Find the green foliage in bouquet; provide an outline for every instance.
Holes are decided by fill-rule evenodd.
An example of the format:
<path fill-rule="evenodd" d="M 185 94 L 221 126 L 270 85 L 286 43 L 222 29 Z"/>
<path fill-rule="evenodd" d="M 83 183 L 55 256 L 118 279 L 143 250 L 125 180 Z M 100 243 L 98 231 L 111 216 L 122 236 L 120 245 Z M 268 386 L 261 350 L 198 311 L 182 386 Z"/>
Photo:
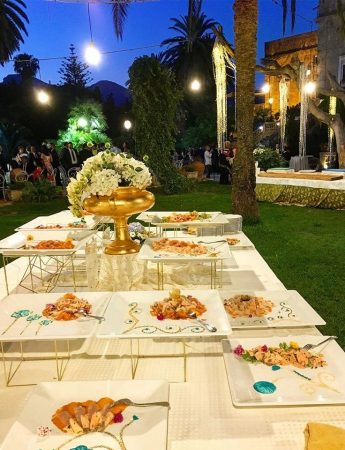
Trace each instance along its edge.
<path fill-rule="evenodd" d="M 132 94 L 133 105 L 132 110 L 135 121 L 135 134 L 136 148 L 140 156 L 148 156 L 148 165 L 163 187 L 165 193 L 173 193 L 180 192 L 185 186 L 184 177 L 177 172 L 171 161 L 171 155 L 175 148 L 175 122 L 178 104 L 182 98 L 182 94 L 176 83 L 174 74 L 154 56 L 144 56 L 136 59 L 129 70 L 129 87 Z"/>
<path fill-rule="evenodd" d="M 106 120 L 102 110 L 102 105 L 92 100 L 88 100 L 78 103 L 72 107 L 68 116 L 68 126 L 66 130 L 60 130 L 57 145 L 60 149 L 62 147 L 64 142 L 72 142 L 75 148 L 77 149 L 84 144 L 91 142 L 95 144 L 105 143 L 110 141 L 109 137 L 104 133 L 107 128 Z"/>
<path fill-rule="evenodd" d="M 278 153 L 274 150 L 272 148 L 264 147 L 258 147 L 253 151 L 255 161 L 257 161 L 260 169 L 265 171 L 268 169 L 275 167 L 279 167 L 280 165 L 280 157 Z"/>

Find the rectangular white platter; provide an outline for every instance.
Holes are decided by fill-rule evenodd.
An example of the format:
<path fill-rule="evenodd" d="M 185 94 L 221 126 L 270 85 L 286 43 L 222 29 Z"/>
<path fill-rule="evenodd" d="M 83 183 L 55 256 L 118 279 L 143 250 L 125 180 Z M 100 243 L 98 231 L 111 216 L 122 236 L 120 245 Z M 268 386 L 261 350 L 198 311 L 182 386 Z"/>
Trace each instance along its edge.
<path fill-rule="evenodd" d="M 207 214 L 211 216 L 206 219 L 189 221 L 179 222 L 163 222 L 163 218 L 170 216 L 173 214 L 187 214 L 192 211 L 154 211 L 152 212 L 143 212 L 137 216 L 137 220 L 145 221 L 152 224 L 156 226 L 167 228 L 169 227 L 174 228 L 174 227 L 179 228 L 182 226 L 213 226 L 217 224 L 224 224 L 228 223 L 226 219 L 223 216 L 221 212 L 204 212 L 198 211 L 199 214 Z"/>
<path fill-rule="evenodd" d="M 262 317 L 240 317 L 234 318 L 228 313 L 229 320 L 233 329 L 262 328 L 277 328 L 298 327 L 326 325 L 326 323 L 301 295 L 296 290 L 266 291 L 238 291 L 222 290 L 220 293 L 223 301 L 237 295 L 252 295 L 258 297 L 262 297 L 266 300 L 273 302 L 274 306 L 271 312 Z"/>
<path fill-rule="evenodd" d="M 207 311 L 198 317 L 204 319 L 211 325 L 217 328 L 217 332 L 210 332 L 196 321 L 192 319 L 188 320 L 159 320 L 150 314 L 150 305 L 169 296 L 169 291 L 137 291 L 119 292 L 115 293 L 108 305 L 105 315 L 106 320 L 100 324 L 96 332 L 98 338 L 133 338 L 131 337 L 150 338 L 158 337 L 162 338 L 191 337 L 195 338 L 199 337 L 226 336 L 231 334 L 231 328 L 226 314 L 223 307 L 218 291 L 214 290 L 187 290 L 181 290 L 181 295 L 191 295 L 195 297 L 206 306 Z"/>
<path fill-rule="evenodd" d="M 0 302 L 0 341 L 48 340 L 86 338 L 92 335 L 98 323 L 96 319 L 86 317 L 82 317 L 75 320 L 65 321 L 53 321 L 46 325 L 39 324 L 47 318 L 41 314 L 47 303 L 54 303 L 65 294 L 61 293 L 50 293 L 48 294 L 13 294 L 6 297 Z M 91 314 L 99 316 L 103 316 L 104 312 L 112 293 L 106 292 L 76 292 L 75 294 L 78 298 L 87 300 L 92 306 Z M 26 310 L 31 312 L 28 316 L 18 318 L 16 321 L 11 315 L 16 312 L 22 310 Z M 41 317 L 32 321 L 27 321 L 27 318 L 36 314 Z M 5 333 L 4 331 L 14 322 L 14 323 Z"/>
<path fill-rule="evenodd" d="M 152 380 L 135 380 L 131 381 L 74 381 L 48 382 L 42 383 L 35 387 L 29 396 L 21 413 L 9 431 L 1 448 L 3 450 L 52 450 L 56 449 L 65 450 L 73 449 L 83 445 L 89 448 L 110 448 L 116 450 L 166 450 L 167 442 L 168 408 L 163 406 L 135 407 L 127 407 L 122 414 L 124 419 L 122 423 L 111 424 L 105 430 L 118 437 L 125 424 L 132 422 L 123 432 L 123 439 L 124 447 L 120 447 L 118 442 L 111 436 L 100 432 L 90 433 L 79 436 L 67 445 L 62 445 L 74 436 L 61 432 L 51 421 L 51 417 L 59 407 L 72 402 L 83 402 L 87 400 L 97 401 L 103 397 L 109 397 L 115 401 L 124 398 L 128 398 L 133 401 L 139 403 L 162 401 L 169 401 L 169 386 L 166 381 Z M 37 431 L 40 426 L 49 427 L 52 431 L 48 437 L 39 437 Z M 138 420 L 132 420 L 134 415 Z"/>
<path fill-rule="evenodd" d="M 145 241 L 139 252 L 138 259 L 156 262 L 163 261 L 211 261 L 223 259 L 228 259 L 232 258 L 228 243 L 221 236 L 218 240 L 217 236 L 209 236 L 205 237 L 198 237 L 190 238 L 186 237 L 167 238 L 172 241 L 177 240 L 192 243 L 197 243 L 200 241 L 208 243 L 206 244 L 201 244 L 209 249 L 209 253 L 194 256 L 192 255 L 176 254 L 165 251 L 154 251 L 152 248 L 152 243 L 160 240 L 160 238 L 148 239 Z"/>
<path fill-rule="evenodd" d="M 239 233 L 232 233 L 223 235 L 222 238 L 227 239 L 234 239 L 239 240 L 239 242 L 235 244 L 228 244 L 230 249 L 231 250 L 235 250 L 252 249 L 255 247 L 254 245 L 246 235 L 242 232 L 237 232 Z"/>
<path fill-rule="evenodd" d="M 25 256 L 65 256 L 70 255 L 76 252 L 83 245 L 83 241 L 77 241 L 73 240 L 72 242 L 74 246 L 72 249 L 38 249 L 32 248 L 40 242 L 44 240 L 65 240 L 60 238 L 55 234 L 47 239 L 35 240 L 31 240 L 29 241 L 25 239 L 20 239 L 13 240 L 13 246 L 8 246 L 4 248 L 0 248 L 0 252 L 5 256 L 16 256 L 20 257 Z"/>
<path fill-rule="evenodd" d="M 295 341 L 301 347 L 307 344 L 317 344 L 327 337 L 320 335 L 301 335 L 297 336 L 251 338 L 238 338 L 223 342 L 223 352 L 229 385 L 233 404 L 238 407 L 289 406 L 345 404 L 345 353 L 335 341 L 331 341 L 317 348 L 314 352 L 322 354 L 327 363 L 326 366 L 314 369 L 310 368 L 300 369 L 293 366 L 282 366 L 277 370 L 273 370 L 271 366 L 259 363 L 250 363 L 235 355 L 232 351 L 240 344 L 244 349 L 250 349 L 259 346 L 277 347 L 281 343 Z M 263 394 L 254 389 L 254 384 L 258 382 L 271 383 L 266 388 L 274 387 L 277 389 L 272 393 Z"/>

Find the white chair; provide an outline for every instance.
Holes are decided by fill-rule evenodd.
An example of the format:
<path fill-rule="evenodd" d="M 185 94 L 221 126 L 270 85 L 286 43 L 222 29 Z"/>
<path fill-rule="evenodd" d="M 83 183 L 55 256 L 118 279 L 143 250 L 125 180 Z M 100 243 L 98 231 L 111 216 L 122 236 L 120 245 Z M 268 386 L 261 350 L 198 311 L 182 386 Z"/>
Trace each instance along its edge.
<path fill-rule="evenodd" d="M 76 176 L 76 175 L 80 169 L 80 167 L 73 167 L 68 170 L 67 175 L 68 179 L 73 178 L 71 177 L 75 178 Z"/>
<path fill-rule="evenodd" d="M 63 188 L 66 188 L 69 182 L 69 179 L 65 169 L 60 165 L 58 169 L 58 170 L 60 174 L 61 183 Z"/>
<path fill-rule="evenodd" d="M 29 174 L 23 171 L 15 175 L 15 182 L 24 182 L 28 181 L 29 177 Z"/>
<path fill-rule="evenodd" d="M 6 181 L 5 177 L 1 174 L 0 175 L 0 190 L 2 193 L 3 199 L 5 200 L 9 198 L 9 189 L 7 185 L 6 186 Z"/>

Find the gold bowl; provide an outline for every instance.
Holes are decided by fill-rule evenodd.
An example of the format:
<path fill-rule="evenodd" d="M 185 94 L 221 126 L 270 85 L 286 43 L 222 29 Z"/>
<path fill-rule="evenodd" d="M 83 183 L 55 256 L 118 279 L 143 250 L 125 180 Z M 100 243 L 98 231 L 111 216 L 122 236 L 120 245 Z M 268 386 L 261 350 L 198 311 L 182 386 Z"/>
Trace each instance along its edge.
<path fill-rule="evenodd" d="M 130 238 L 127 221 L 130 216 L 151 209 L 155 202 L 155 197 L 151 192 L 133 187 L 117 187 L 110 196 L 98 196 L 94 195 L 84 200 L 83 206 L 86 211 L 95 215 L 105 216 L 109 216 L 113 218 L 115 225 L 115 239 L 105 249 L 105 254 L 116 255 L 121 255 L 133 253 L 137 253 L 140 249 L 140 245 L 136 243 Z"/>

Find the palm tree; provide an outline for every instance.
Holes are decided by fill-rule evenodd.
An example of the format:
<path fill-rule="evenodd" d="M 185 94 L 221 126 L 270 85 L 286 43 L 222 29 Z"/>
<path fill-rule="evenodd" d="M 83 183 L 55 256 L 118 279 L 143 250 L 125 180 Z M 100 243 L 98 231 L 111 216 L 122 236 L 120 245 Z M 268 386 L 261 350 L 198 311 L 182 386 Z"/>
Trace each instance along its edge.
<path fill-rule="evenodd" d="M 254 143 L 253 123 L 254 117 L 256 42 L 258 15 L 258 0 L 235 0 L 234 7 L 235 18 L 234 22 L 235 38 L 235 53 L 237 77 L 237 96 L 236 109 L 238 145 L 238 150 L 235 161 L 232 185 L 232 197 L 233 211 L 242 215 L 245 220 L 254 221 L 258 220 L 258 211 L 255 192 L 255 168 L 253 155 Z M 272 0 L 276 3 L 281 2 L 283 9 L 283 32 L 285 28 L 288 4 L 288 0 Z M 291 10 L 291 28 L 293 29 L 295 20 L 296 8 L 296 0 L 291 0 L 290 4 Z"/>
<path fill-rule="evenodd" d="M 214 38 L 210 33 L 212 27 L 216 26 L 217 22 L 212 19 L 207 18 L 205 14 L 201 10 L 201 1 L 194 7 L 189 9 L 189 14 L 178 19 L 172 18 L 173 25 L 169 28 L 177 33 L 178 35 L 167 39 L 162 42 L 162 46 L 168 46 L 167 50 L 163 51 L 164 60 L 175 72 L 179 80 L 187 81 L 189 77 L 193 77 L 204 78 L 204 81 L 213 80 L 212 63 L 212 50 L 214 42 Z"/>
<path fill-rule="evenodd" d="M 19 54 L 14 57 L 14 71 L 22 77 L 22 81 L 29 80 L 35 77 L 39 69 L 39 60 L 32 55 L 25 53 Z"/>
<path fill-rule="evenodd" d="M 24 0 L 2 0 L 0 3 L 0 65 L 2 65 L 10 59 L 15 51 L 19 50 L 20 44 L 24 42 L 23 35 L 27 35 L 26 25 L 29 21 L 27 16 L 24 10 L 26 7 Z"/>

